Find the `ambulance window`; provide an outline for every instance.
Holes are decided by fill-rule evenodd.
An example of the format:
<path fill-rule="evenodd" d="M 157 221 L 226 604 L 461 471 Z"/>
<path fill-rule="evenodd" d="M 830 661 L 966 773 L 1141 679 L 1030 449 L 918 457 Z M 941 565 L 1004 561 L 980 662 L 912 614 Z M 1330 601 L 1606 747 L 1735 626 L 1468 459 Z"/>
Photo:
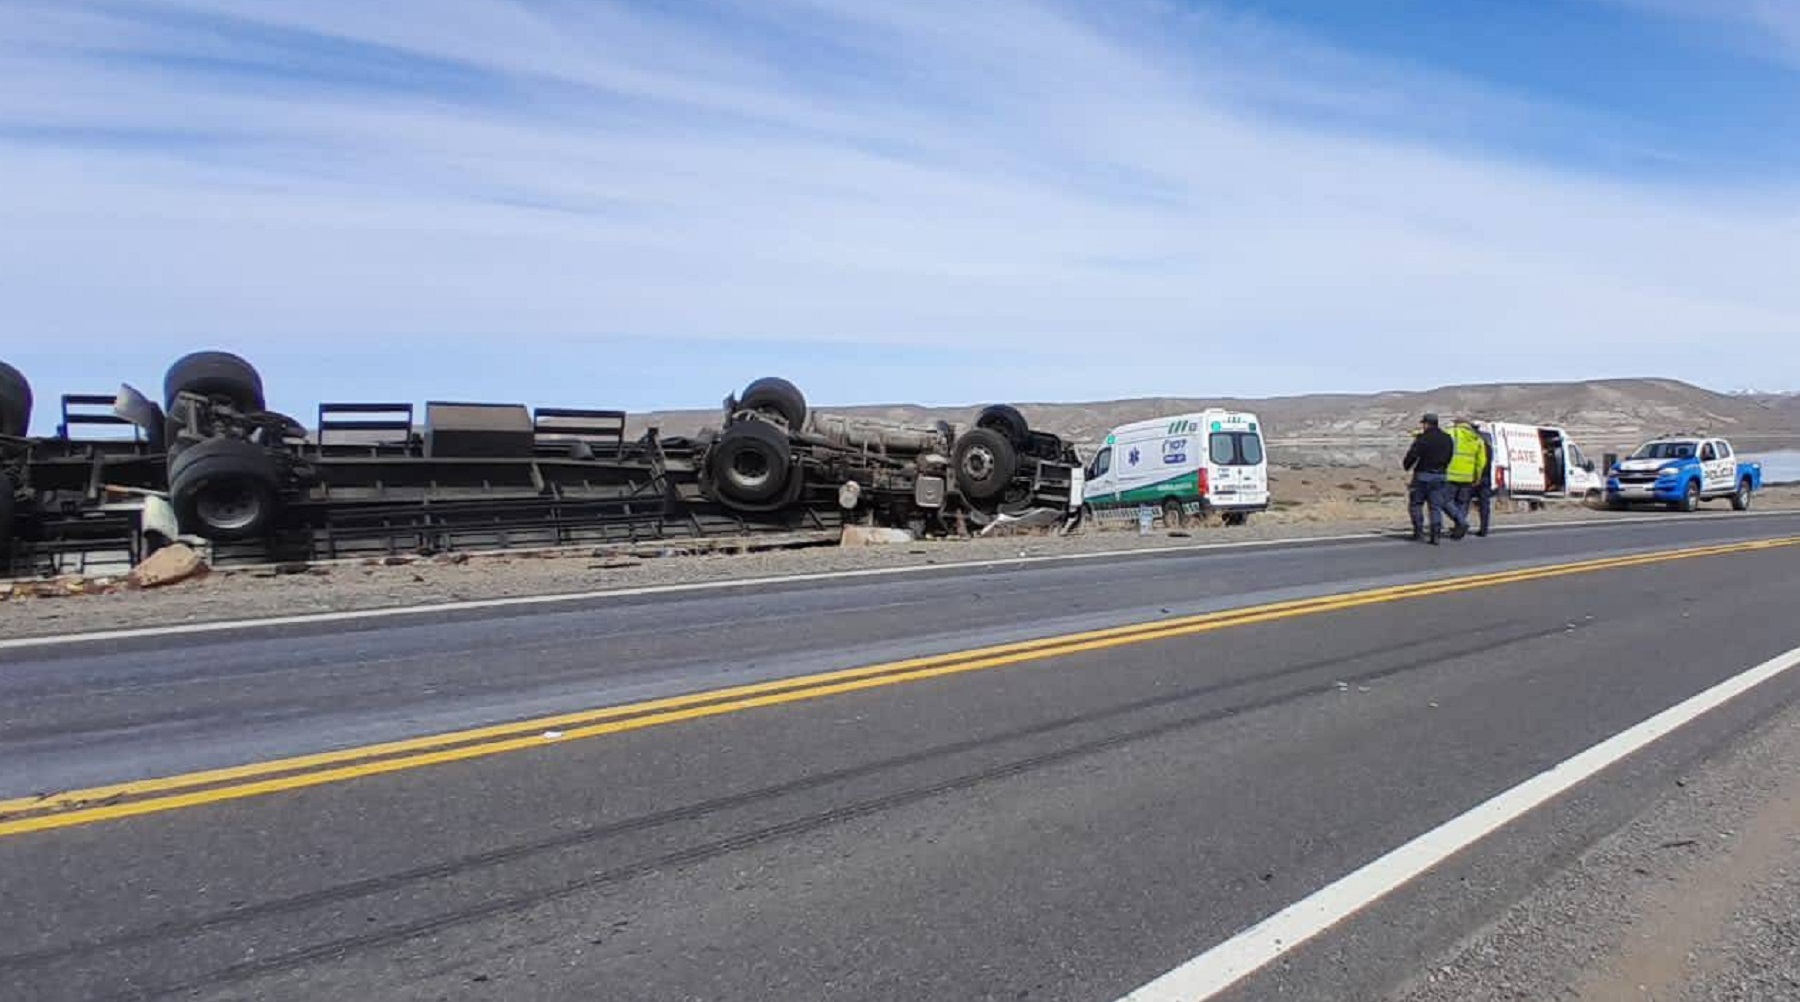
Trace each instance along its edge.
<path fill-rule="evenodd" d="M 1254 466 L 1263 463 L 1263 449 L 1259 434 L 1252 432 L 1215 432 L 1210 439 L 1210 451 L 1212 464 L 1224 466 Z"/>
<path fill-rule="evenodd" d="M 1099 451 L 1093 460 L 1091 476 L 1096 477 L 1103 476 L 1109 472 L 1112 451 L 1110 446 Z"/>

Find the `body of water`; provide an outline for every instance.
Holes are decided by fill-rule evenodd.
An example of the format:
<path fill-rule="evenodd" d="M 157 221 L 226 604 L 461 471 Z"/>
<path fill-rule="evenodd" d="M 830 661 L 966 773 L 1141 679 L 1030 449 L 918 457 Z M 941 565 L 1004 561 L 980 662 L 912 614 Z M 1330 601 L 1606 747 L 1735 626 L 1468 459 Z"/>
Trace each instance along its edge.
<path fill-rule="evenodd" d="M 1755 454 L 1747 454 L 1744 458 L 1762 463 L 1764 482 L 1769 484 L 1782 483 L 1800 483 L 1800 451 L 1777 451 Z"/>

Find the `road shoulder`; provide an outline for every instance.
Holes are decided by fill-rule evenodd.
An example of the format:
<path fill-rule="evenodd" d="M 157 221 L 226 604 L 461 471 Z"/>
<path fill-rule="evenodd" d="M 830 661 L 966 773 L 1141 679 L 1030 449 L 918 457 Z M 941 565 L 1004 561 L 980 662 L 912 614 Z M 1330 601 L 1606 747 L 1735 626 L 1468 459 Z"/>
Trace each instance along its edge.
<path fill-rule="evenodd" d="M 1640 816 L 1601 841 L 1495 922 L 1428 966 L 1415 981 L 1390 997 L 1395 1002 L 1495 1002 L 1526 999 L 1571 999 L 1586 1002 L 1681 999 L 1700 1001 L 1800 998 L 1800 917 L 1792 903 L 1800 898 L 1800 706 L 1779 713 L 1727 753 L 1690 771 Z"/>

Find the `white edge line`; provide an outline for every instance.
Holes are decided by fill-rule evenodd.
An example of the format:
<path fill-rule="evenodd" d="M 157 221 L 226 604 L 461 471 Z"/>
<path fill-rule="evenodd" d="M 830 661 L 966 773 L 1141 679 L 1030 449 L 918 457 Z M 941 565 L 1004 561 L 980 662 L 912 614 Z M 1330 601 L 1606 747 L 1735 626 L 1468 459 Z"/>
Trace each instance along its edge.
<path fill-rule="evenodd" d="M 754 578 L 745 578 L 577 592 L 512 596 L 418 605 L 296 614 L 292 615 L 0 639 L 0 651 L 110 641 L 192 635 L 274 627 L 393 618 L 402 616 L 460 612 L 775 585 L 1060 562 L 1377 540 L 1392 537 L 1401 530 L 1381 528 L 1346 534 L 1140 548 L 847 570 Z M 1693 521 L 1691 514 L 1547 522 L 1496 529 L 1506 534 L 1551 531 L 1560 528 L 1639 524 L 1660 521 Z M 1732 519 L 1797 515 L 1800 511 L 1742 513 Z"/>
<path fill-rule="evenodd" d="M 1206 1002 L 1292 950 L 1368 906 L 1457 853 L 1651 743 L 1742 694 L 1800 665 L 1798 647 L 1715 685 L 1559 763 L 1395 849 L 1248 928 L 1124 996 L 1122 1002 Z"/>

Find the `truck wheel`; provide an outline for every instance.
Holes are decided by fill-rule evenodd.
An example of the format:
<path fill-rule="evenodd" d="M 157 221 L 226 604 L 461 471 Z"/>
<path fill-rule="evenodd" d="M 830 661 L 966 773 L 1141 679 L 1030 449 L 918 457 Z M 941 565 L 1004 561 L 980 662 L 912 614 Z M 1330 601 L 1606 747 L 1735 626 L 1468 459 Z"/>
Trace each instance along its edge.
<path fill-rule="evenodd" d="M 212 541 L 230 541 L 266 537 L 279 511 L 279 478 L 274 462 L 261 447 L 239 438 L 214 438 L 192 444 L 170 460 L 170 499 L 182 529 Z"/>
<path fill-rule="evenodd" d="M 799 431 L 804 425 L 808 410 L 806 400 L 800 390 L 790 381 L 776 377 L 764 377 L 753 381 L 744 390 L 739 401 L 739 408 L 780 418 L 792 430 Z"/>
<path fill-rule="evenodd" d="M 1029 441 L 1029 427 L 1027 421 L 1017 409 L 1009 405 L 998 404 L 984 407 L 975 420 L 975 427 L 999 431 L 1017 449 L 1023 449 Z"/>
<path fill-rule="evenodd" d="M 1737 489 L 1731 499 L 1732 508 L 1736 511 L 1742 512 L 1750 509 L 1751 499 L 1751 481 L 1747 478 L 1740 481 Z"/>
<path fill-rule="evenodd" d="M 28 433 L 33 400 L 31 389 L 28 382 L 20 371 L 7 363 L 0 362 L 0 435 L 23 437 Z"/>
<path fill-rule="evenodd" d="M 1003 493 L 1017 471 L 1018 461 L 1016 451 L 1004 434 L 993 429 L 977 427 L 959 436 L 954 446 L 952 460 L 958 487 L 965 496 L 975 500 L 987 500 Z"/>
<path fill-rule="evenodd" d="M 1697 511 L 1701 502 L 1701 489 L 1698 481 L 1690 480 L 1685 487 L 1682 501 L 1679 502 L 1680 510 L 1691 513 Z"/>
<path fill-rule="evenodd" d="M 745 420 L 729 426 L 710 451 L 706 461 L 708 470 L 723 501 L 745 504 L 760 504 L 775 498 L 787 487 L 792 469 L 790 445 L 787 434 L 772 424 L 757 420 Z"/>
<path fill-rule="evenodd" d="M 0 472 L 0 556 L 10 553 L 13 534 L 13 527 L 15 515 L 15 496 L 16 486 L 9 475 Z M 0 566 L 0 571 L 6 570 L 5 566 Z"/>
<path fill-rule="evenodd" d="M 220 351 L 200 351 L 181 357 L 167 370 L 164 382 L 164 407 L 172 406 L 178 394 L 184 392 L 226 400 L 239 411 L 260 411 L 266 408 L 263 385 L 259 375 L 249 363 L 237 355 Z"/>

